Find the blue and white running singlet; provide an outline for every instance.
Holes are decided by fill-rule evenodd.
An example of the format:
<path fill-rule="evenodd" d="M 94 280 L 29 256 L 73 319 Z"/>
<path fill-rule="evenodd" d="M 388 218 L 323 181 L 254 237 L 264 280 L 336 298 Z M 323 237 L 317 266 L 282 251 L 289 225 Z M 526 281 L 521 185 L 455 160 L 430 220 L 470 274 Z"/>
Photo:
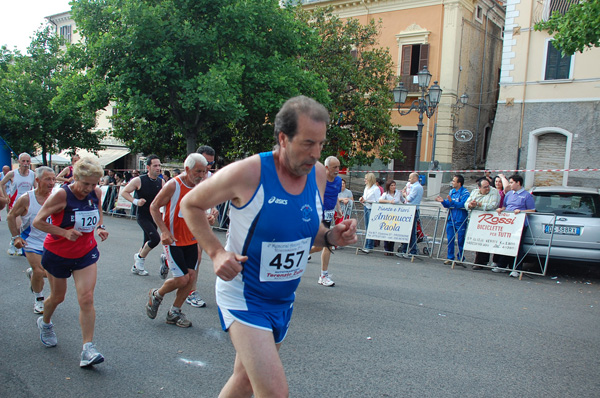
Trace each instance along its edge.
<path fill-rule="evenodd" d="M 302 193 L 298 195 L 292 195 L 286 192 L 279 181 L 272 152 L 260 153 L 261 165 L 261 174 L 260 183 L 251 200 L 244 206 L 239 208 L 232 205 L 230 209 L 230 224 L 229 233 L 225 250 L 248 256 L 248 261 L 243 264 L 243 271 L 230 282 L 217 278 L 216 287 L 217 304 L 222 308 L 233 310 L 266 311 L 279 311 L 291 308 L 295 297 L 295 291 L 306 268 L 309 252 L 320 225 L 322 213 L 322 204 L 317 185 L 314 167 L 307 177 L 306 184 Z"/>

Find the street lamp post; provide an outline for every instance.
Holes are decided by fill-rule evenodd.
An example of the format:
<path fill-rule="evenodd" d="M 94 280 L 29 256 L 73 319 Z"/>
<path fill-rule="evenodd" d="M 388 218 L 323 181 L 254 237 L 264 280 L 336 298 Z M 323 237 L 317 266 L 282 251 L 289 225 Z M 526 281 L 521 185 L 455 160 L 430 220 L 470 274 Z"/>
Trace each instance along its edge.
<path fill-rule="evenodd" d="M 422 70 L 418 72 L 418 84 L 421 91 L 421 97 L 413 101 L 409 109 L 405 111 L 400 111 L 400 105 L 405 103 L 408 95 L 408 90 L 404 87 L 403 82 L 399 82 L 397 86 L 392 90 L 394 97 L 394 102 L 398 104 L 398 112 L 402 115 L 406 115 L 415 109 L 419 114 L 419 121 L 417 125 L 417 143 L 415 163 L 414 167 L 415 171 L 419 170 L 421 144 L 421 140 L 423 127 L 423 115 L 426 114 L 428 118 L 432 117 L 439 103 L 442 91 L 436 80 L 430 88 L 429 84 L 432 76 L 429 72 L 426 65 Z"/>

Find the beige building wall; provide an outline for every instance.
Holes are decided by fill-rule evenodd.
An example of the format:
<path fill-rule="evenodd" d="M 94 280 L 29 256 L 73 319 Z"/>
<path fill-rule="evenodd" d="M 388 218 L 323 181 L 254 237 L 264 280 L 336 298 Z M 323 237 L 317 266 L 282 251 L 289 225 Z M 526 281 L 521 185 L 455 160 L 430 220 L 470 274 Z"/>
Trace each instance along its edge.
<path fill-rule="evenodd" d="M 60 35 L 65 39 L 67 43 L 77 43 L 82 41 L 82 37 L 76 29 L 76 25 L 74 20 L 71 17 L 70 11 L 60 13 L 45 17 L 50 24 L 56 26 L 56 33 Z M 112 128 L 112 124 L 109 118 L 113 113 L 113 105 L 112 101 L 106 108 L 99 110 L 97 114 L 95 130 L 110 131 Z"/>
<path fill-rule="evenodd" d="M 485 23 L 496 24 L 496 31 L 504 24 L 504 8 L 497 2 L 489 0 L 391 0 L 352 1 L 338 0 L 336 1 L 315 1 L 302 5 L 306 10 L 321 6 L 332 6 L 335 14 L 342 18 L 354 18 L 365 24 L 369 19 L 382 20 L 382 29 L 379 39 L 379 46 L 388 48 L 393 59 L 396 76 L 401 76 L 402 45 L 413 44 L 429 44 L 428 69 L 432 75 L 431 84 L 436 80 L 444 92 L 435 115 L 430 120 L 425 115 L 423 120 L 424 126 L 421 140 L 420 169 L 427 169 L 429 162 L 434 159 L 440 162 L 442 168 L 449 169 L 462 161 L 464 157 L 456 154 L 454 132 L 462 126 L 475 130 L 480 129 L 477 125 L 482 112 L 467 112 L 461 116 L 461 111 L 456 107 L 458 98 L 465 92 L 470 92 L 472 98 L 477 98 L 476 94 L 482 89 L 478 78 L 475 84 L 470 85 L 465 75 L 474 74 L 479 76 L 481 64 L 466 56 L 462 60 L 464 43 L 474 47 L 474 53 L 480 47 L 483 41 L 481 35 L 485 28 Z M 405 116 L 400 116 L 396 109 L 390 109 L 392 123 L 400 125 L 399 130 L 405 134 L 417 131 L 418 113 L 414 111 Z M 403 107 L 405 111 L 420 93 L 412 92 Z M 483 120 L 479 120 L 482 127 L 490 119 L 489 111 L 486 111 Z M 464 29 L 465 22 L 477 25 L 478 32 L 474 29 Z M 498 53 L 495 69 L 499 69 L 501 49 Z M 496 86 L 498 77 L 496 72 L 493 84 Z M 484 84 L 489 84 L 487 76 Z M 495 8 L 494 12 L 488 12 Z"/>
<path fill-rule="evenodd" d="M 547 17 L 551 0 L 507 0 L 507 8 L 498 111 L 493 131 L 487 167 L 493 169 L 520 169 L 525 177 L 525 186 L 552 185 L 600 186 L 600 172 L 547 172 L 533 170 L 599 168 L 599 163 L 596 149 L 600 144 L 600 137 L 598 133 L 598 122 L 600 114 L 600 49 L 595 48 L 571 55 L 568 74 L 559 78 L 546 76 L 549 43 L 553 38 L 545 31 L 538 32 L 533 29 L 534 24 Z"/>

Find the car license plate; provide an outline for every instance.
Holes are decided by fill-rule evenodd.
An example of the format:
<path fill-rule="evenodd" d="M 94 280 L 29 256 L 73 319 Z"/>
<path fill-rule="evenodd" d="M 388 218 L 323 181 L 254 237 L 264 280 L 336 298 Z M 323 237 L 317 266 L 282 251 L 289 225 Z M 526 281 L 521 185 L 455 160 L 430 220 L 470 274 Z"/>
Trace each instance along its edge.
<path fill-rule="evenodd" d="M 565 235 L 573 235 L 577 236 L 581 235 L 581 227 L 576 227 L 560 225 L 554 225 L 554 234 Z M 544 233 L 549 234 L 551 233 L 551 227 L 553 227 L 549 224 L 544 224 Z"/>

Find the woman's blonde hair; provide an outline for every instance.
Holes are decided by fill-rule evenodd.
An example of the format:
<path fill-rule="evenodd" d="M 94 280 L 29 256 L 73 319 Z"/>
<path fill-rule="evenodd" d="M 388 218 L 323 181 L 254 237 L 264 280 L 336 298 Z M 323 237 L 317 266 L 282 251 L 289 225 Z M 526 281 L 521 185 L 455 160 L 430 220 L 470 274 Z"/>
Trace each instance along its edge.
<path fill-rule="evenodd" d="M 367 182 L 367 187 L 369 188 L 376 184 L 376 178 L 374 174 L 372 173 L 367 173 L 365 176 L 365 178 Z"/>
<path fill-rule="evenodd" d="M 95 177 L 99 179 L 103 176 L 103 169 L 98 160 L 92 157 L 86 156 L 87 157 L 82 157 L 77 161 L 73 167 L 73 175 L 78 178 Z"/>

